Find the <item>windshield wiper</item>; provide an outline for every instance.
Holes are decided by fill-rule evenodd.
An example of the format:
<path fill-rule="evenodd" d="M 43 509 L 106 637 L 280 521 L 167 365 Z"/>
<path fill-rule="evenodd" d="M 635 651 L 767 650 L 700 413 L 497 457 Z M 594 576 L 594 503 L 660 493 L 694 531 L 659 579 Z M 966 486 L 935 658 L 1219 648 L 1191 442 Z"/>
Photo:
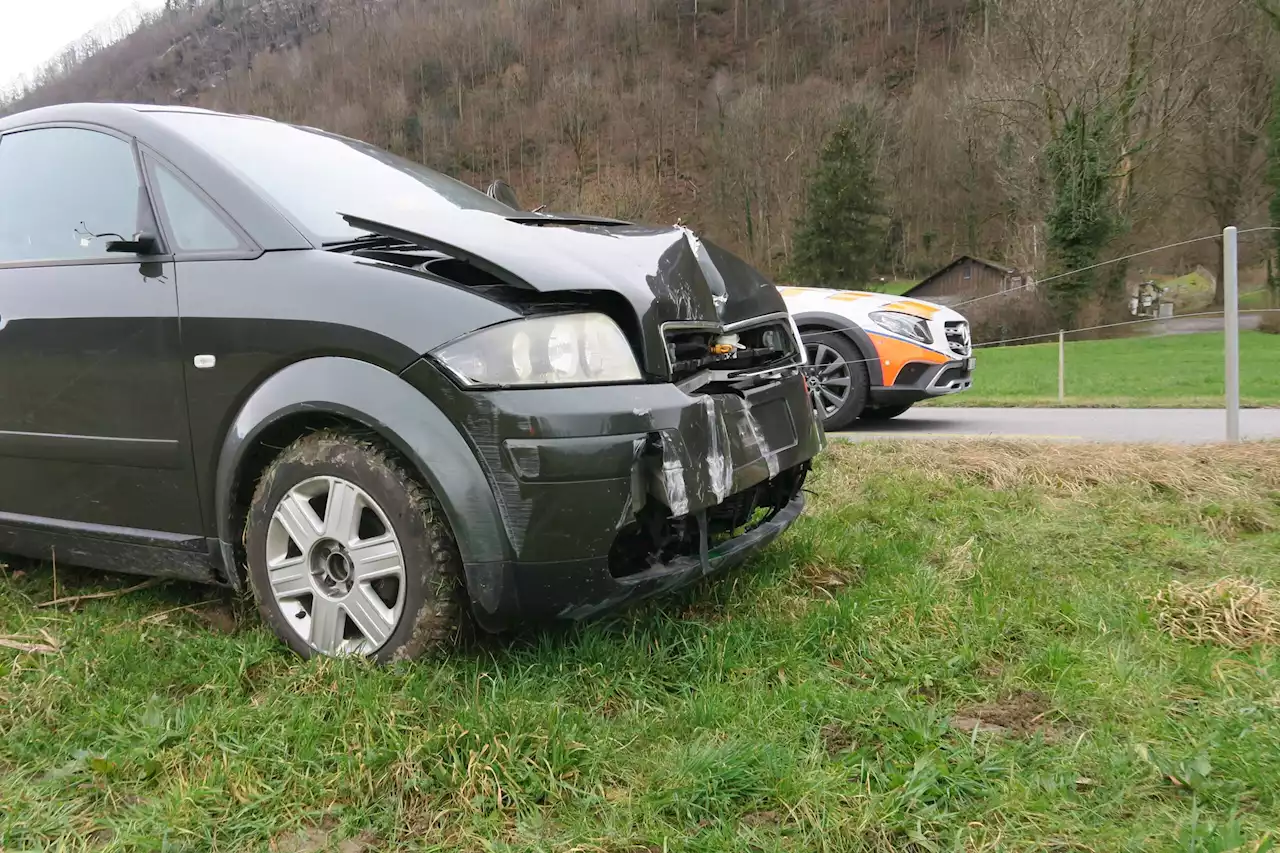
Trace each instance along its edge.
<path fill-rule="evenodd" d="M 325 242 L 321 244 L 325 250 L 342 253 L 366 249 L 420 248 L 418 246 L 403 239 L 374 233 L 368 233 L 350 239 Z"/>

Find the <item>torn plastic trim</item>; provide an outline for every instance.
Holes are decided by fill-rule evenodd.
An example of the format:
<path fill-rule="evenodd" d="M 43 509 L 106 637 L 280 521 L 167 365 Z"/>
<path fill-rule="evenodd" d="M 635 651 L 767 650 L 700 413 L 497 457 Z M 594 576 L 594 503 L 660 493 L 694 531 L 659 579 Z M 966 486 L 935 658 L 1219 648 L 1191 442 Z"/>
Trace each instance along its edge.
<path fill-rule="evenodd" d="M 706 512 L 700 512 L 696 517 L 700 526 L 699 537 L 699 553 L 695 556 L 682 556 L 639 573 L 614 580 L 612 593 L 600 600 L 566 606 L 556 614 L 557 618 L 571 620 L 588 619 L 635 601 L 668 593 L 689 585 L 701 579 L 737 566 L 770 544 L 799 518 L 804 508 L 805 498 L 803 492 L 798 492 L 772 518 L 740 536 L 711 548 L 708 539 Z"/>
<path fill-rule="evenodd" d="M 351 227 L 402 240 L 406 243 L 441 252 L 454 258 L 464 261 L 510 285 L 536 291 L 538 288 L 510 270 L 466 249 L 412 230 L 356 216 L 339 213 Z"/>
<path fill-rule="evenodd" d="M 713 299 L 719 314 L 728 300 L 728 293 L 727 286 L 722 274 L 711 258 L 701 239 L 686 226 L 677 224 L 677 229 L 683 233 L 686 240 L 694 252 L 695 257 L 708 285 L 712 289 Z"/>
<path fill-rule="evenodd" d="M 786 397 L 780 397 L 774 384 L 751 392 L 756 401 L 733 394 L 707 394 L 688 410 L 678 429 L 664 429 L 655 433 L 641 462 L 647 465 L 648 494 L 669 509 L 669 517 L 676 518 L 720 505 L 729 497 L 777 475 L 783 466 L 781 459 L 801 443 L 802 437 L 789 413 L 785 422 L 775 413 L 775 442 L 770 442 L 755 410 L 757 402 L 770 407 L 781 404 Z M 777 434 L 780 426 L 784 436 Z"/>
<path fill-rule="evenodd" d="M 729 324 L 678 321 L 661 324 L 663 342 L 669 341 L 670 332 L 695 331 L 716 335 L 736 335 L 759 328 L 774 325 L 787 328 L 790 347 L 781 352 L 777 359 L 765 365 L 736 370 L 717 369 L 712 365 L 675 383 L 685 393 L 692 394 L 709 383 L 723 383 L 730 384 L 753 380 L 775 381 L 795 372 L 807 363 L 807 358 L 797 326 L 789 313 L 784 311 L 772 313 Z M 668 374 L 673 375 L 677 370 L 669 347 L 664 349 Z"/>

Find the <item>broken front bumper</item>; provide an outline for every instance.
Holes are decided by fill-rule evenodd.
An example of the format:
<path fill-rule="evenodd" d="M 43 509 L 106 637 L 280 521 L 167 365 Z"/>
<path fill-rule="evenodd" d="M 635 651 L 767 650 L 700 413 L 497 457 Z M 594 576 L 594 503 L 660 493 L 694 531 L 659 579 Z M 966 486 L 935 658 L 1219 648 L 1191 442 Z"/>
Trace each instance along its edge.
<path fill-rule="evenodd" d="M 506 536 L 509 560 L 466 564 L 467 584 L 476 617 L 487 628 L 500 629 L 522 619 L 581 619 L 635 600 L 668 591 L 743 562 L 793 522 L 804 506 L 800 491 L 810 461 L 826 442 L 799 374 L 775 380 L 743 394 L 687 394 L 671 384 L 464 392 L 423 360 L 404 375 L 441 407 L 468 440 L 493 492 Z"/>

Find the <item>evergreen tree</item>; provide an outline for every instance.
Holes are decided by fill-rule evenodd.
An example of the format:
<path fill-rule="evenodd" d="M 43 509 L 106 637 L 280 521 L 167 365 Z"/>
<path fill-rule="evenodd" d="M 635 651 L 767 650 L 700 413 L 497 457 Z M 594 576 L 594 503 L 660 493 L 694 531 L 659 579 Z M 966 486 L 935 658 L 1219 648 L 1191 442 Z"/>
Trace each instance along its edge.
<path fill-rule="evenodd" d="M 1052 203 L 1046 221 L 1046 238 L 1055 274 L 1082 269 L 1096 264 L 1108 243 L 1123 231 L 1124 225 L 1115 209 L 1112 174 L 1118 159 L 1111 118 L 1103 107 L 1090 112 L 1078 107 L 1068 114 L 1058 135 L 1045 148 L 1046 167 L 1052 194 Z M 1064 323 L 1070 322 L 1086 298 L 1099 292 L 1099 277 L 1096 271 L 1087 271 L 1056 280 L 1049 284 L 1049 293 Z M 1115 286 L 1114 277 L 1103 277 L 1108 286 Z"/>
<path fill-rule="evenodd" d="M 836 128 L 826 143 L 808 185 L 805 209 L 795 226 L 794 251 L 790 267 L 791 275 L 797 284 L 843 288 L 864 286 L 870 278 L 873 265 L 882 254 L 885 243 L 885 228 L 880 192 L 874 173 L 872 144 L 868 132 L 870 116 L 860 108 L 848 116 Z"/>

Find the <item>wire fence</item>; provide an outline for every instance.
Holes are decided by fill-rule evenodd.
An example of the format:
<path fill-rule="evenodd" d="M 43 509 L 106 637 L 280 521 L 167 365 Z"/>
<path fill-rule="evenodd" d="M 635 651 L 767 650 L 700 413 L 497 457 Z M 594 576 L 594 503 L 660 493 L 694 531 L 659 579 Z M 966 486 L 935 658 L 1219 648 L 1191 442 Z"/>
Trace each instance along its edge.
<path fill-rule="evenodd" d="M 1173 334 L 1203 331 L 1226 331 L 1226 350 L 1213 361 L 1225 368 L 1225 373 L 1214 373 L 1218 368 L 1212 365 L 1196 365 L 1218 390 L 1206 396 L 1231 402 L 1238 402 L 1239 384 L 1238 372 L 1239 356 L 1236 349 L 1234 372 L 1232 366 L 1232 346 L 1238 347 L 1238 337 L 1234 343 L 1231 325 L 1237 317 L 1262 317 L 1257 325 L 1269 325 L 1280 331 L 1280 323 L 1271 322 L 1280 312 L 1280 300 L 1274 290 L 1268 290 L 1274 284 L 1270 277 L 1272 271 L 1269 264 L 1267 280 L 1257 283 L 1258 273 L 1255 269 L 1253 279 L 1261 293 L 1250 297 L 1250 307 L 1222 308 L 1199 306 L 1209 310 L 1184 310 L 1179 313 L 1171 303 L 1165 313 L 1161 313 L 1160 303 L 1166 292 L 1161 290 L 1156 304 L 1143 303 L 1143 285 L 1155 285 L 1152 281 L 1143 282 L 1134 289 L 1134 278 L 1144 278 L 1143 270 L 1132 274 L 1126 266 L 1125 286 L 1118 292 L 1124 296 L 1124 303 L 1113 302 L 1099 309 L 1081 325 L 1044 331 L 1026 330 L 1022 333 L 998 335 L 989 340 L 976 339 L 972 347 L 972 352 L 1057 340 L 1059 344 L 1056 362 L 1056 383 L 1051 382 L 1052 377 L 1038 375 L 1023 385 L 1032 384 L 1040 391 L 1034 396 L 1052 399 L 1055 384 L 1057 400 L 1067 406 L 1070 402 L 1066 392 L 1072 385 L 1067 379 L 1068 360 L 1065 356 L 1067 342 L 1073 345 L 1088 337 L 1112 337 L 1114 332 L 1130 338 L 1130 332 L 1144 332 L 1148 329 L 1156 334 L 1138 334 L 1140 340 L 1157 340 L 1166 333 Z M 1170 252 L 1187 249 L 1212 241 L 1225 241 L 1225 233 L 1200 236 L 1126 254 L 1122 256 L 1061 273 L 1003 288 L 998 292 L 982 294 L 959 300 L 936 300 L 966 316 L 973 313 L 965 310 L 979 303 L 994 304 L 993 299 L 1025 296 L 1026 292 L 1073 276 Z M 1229 275 L 1227 270 L 1212 260 L 1206 259 L 1195 266 L 1208 278 L 1208 291 L 1199 293 L 1198 297 L 1212 299 L 1224 290 L 1218 286 L 1217 275 Z M 1167 374 L 1161 381 L 1148 380 L 1152 386 L 1161 386 L 1154 390 L 1162 392 L 1175 385 L 1178 371 L 1186 371 L 1187 365 L 1170 363 L 1156 366 L 1155 370 Z M 855 322 L 843 327 L 805 330 L 807 340 L 822 340 L 823 336 L 843 335 L 856 329 L 867 331 Z M 1263 405 L 1280 405 L 1280 378 L 1267 380 Z M 842 358 L 824 361 L 823 370 L 830 370 L 842 365 L 867 364 L 880 361 L 878 356 L 856 359 Z M 1132 377 L 1128 396 L 1141 398 L 1148 389 L 1143 387 L 1143 376 Z M 1275 227 L 1263 226 L 1239 230 L 1236 235 L 1258 235 L 1280 231 Z M 1185 274 L 1176 279 L 1166 274 L 1187 268 L 1185 263 L 1165 264 L 1165 280 L 1175 281 L 1190 277 Z M 1042 356 L 1032 360 L 1023 360 L 1037 371 L 1049 368 L 1051 362 Z M 1132 369 L 1128 364 L 1103 365 L 1102 370 L 1122 374 Z M 981 385 L 982 369 L 980 362 L 975 377 L 974 396 L 982 395 Z M 1153 311 L 1159 316 L 1141 316 L 1120 320 L 1115 315 L 1122 312 L 1132 315 L 1140 312 Z M 1221 264 L 1227 257 L 1234 258 L 1235 235 L 1231 236 L 1232 253 L 1213 253 Z M 1223 317 L 1223 324 L 1214 329 L 1214 324 L 1197 325 L 1194 321 L 1206 321 Z M 1199 360 L 1203 361 L 1204 347 L 1203 342 L 1196 350 Z M 1254 370 L 1250 375 L 1255 378 L 1262 373 L 1269 377 L 1272 372 Z M 1135 357 L 1138 348 L 1127 348 L 1127 357 Z M 1158 346 L 1152 352 L 1174 352 L 1173 347 L 1160 350 Z M 1260 300 L 1270 307 L 1251 307 Z M 1236 399 L 1231 395 L 1232 382 L 1236 385 Z M 1228 272 L 1234 278 L 1238 273 L 1237 266 Z M 922 299 L 934 301 L 930 295 L 921 295 Z M 1206 395 L 1202 395 L 1196 399 L 1202 405 Z M 1274 257 L 1274 248 L 1268 248 L 1269 257 Z M 1253 253 L 1255 258 L 1264 252 L 1260 250 Z M 1151 360 L 1137 357 L 1138 363 Z M 1174 381 L 1162 381 L 1169 376 L 1174 377 Z M 1251 401 L 1261 399 L 1251 393 Z M 1007 328 L 1010 324 L 996 328 Z"/>
<path fill-rule="evenodd" d="M 1069 271 L 1033 280 L 992 293 L 957 302 L 946 302 L 945 306 L 961 313 L 960 309 L 992 298 L 1008 297 L 1020 292 L 1037 289 L 1043 285 L 1139 258 L 1222 238 L 1222 234 L 1211 234 L 1178 241 L 1153 248 L 1138 251 Z M 1164 317 L 1145 317 L 1132 320 L 1099 323 L 1032 334 L 1014 336 L 973 343 L 974 348 L 986 348 L 1057 337 L 1060 332 L 1071 335 L 1150 323 L 1165 322 L 1200 317 L 1224 316 L 1224 308 L 1211 311 L 1183 312 Z M 807 332 L 811 336 L 828 334 L 840 335 L 863 327 L 851 323 L 847 326 L 833 327 Z M 1264 308 L 1240 308 L 1240 314 L 1264 314 L 1280 311 L 1280 306 Z M 1239 230 L 1240 235 L 1280 231 L 1280 227 L 1263 226 Z M 857 362 L 876 360 L 864 359 Z"/>
<path fill-rule="evenodd" d="M 1148 318 L 1087 326 L 1051 332 L 1041 333 L 972 344 L 971 349 L 975 350 L 988 348 L 1003 347 L 1013 344 L 1057 338 L 1061 335 L 1069 336 L 1075 334 L 1143 324 L 1161 323 L 1166 324 L 1186 319 L 1224 316 L 1225 310 L 1179 314 L 1163 318 Z M 820 338 L 824 336 L 840 336 L 853 331 L 866 331 L 863 326 L 855 324 L 806 330 L 803 336 L 807 339 Z M 1243 309 L 1238 312 L 1242 315 L 1257 315 L 1280 314 L 1280 308 L 1266 308 L 1264 309 Z M 865 358 L 863 359 L 840 359 L 827 362 L 829 364 L 860 364 L 881 360 L 877 358 Z"/>
<path fill-rule="evenodd" d="M 956 309 L 991 298 L 1006 296 L 1019 291 L 1030 289 L 1049 283 L 1128 261 L 1166 251 L 1220 238 L 1219 233 L 1185 240 L 1150 249 L 1140 251 L 1066 272 L 1031 281 L 1019 286 L 1011 287 L 1000 292 L 981 296 L 950 306 Z"/>
<path fill-rule="evenodd" d="M 988 348 L 1058 337 L 1060 335 L 1069 335 L 1144 324 L 1158 323 L 1169 324 L 1186 319 L 1212 317 L 1222 317 L 1227 313 L 1223 310 L 1178 314 L 1167 317 L 1146 318 L 1080 327 L 1053 332 L 1024 336 L 974 344 L 973 349 Z M 1263 309 L 1242 309 L 1239 313 L 1243 315 L 1262 315 L 1274 313 L 1280 314 L 1280 308 L 1267 308 Z"/>

